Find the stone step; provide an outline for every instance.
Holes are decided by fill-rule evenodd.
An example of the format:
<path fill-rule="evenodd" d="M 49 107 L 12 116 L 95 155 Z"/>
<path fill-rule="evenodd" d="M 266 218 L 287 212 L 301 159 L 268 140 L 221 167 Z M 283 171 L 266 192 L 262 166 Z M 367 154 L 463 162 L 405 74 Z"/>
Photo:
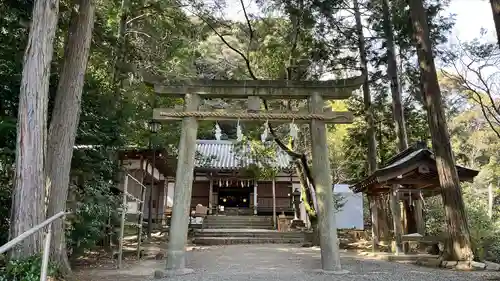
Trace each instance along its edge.
<path fill-rule="evenodd" d="M 204 219 L 207 221 L 218 221 L 222 222 L 235 221 L 259 221 L 272 222 L 272 217 L 262 216 L 208 216 Z"/>
<path fill-rule="evenodd" d="M 209 224 L 203 223 L 202 228 L 205 229 L 272 229 L 274 228 L 272 224 L 251 224 L 243 223 L 239 224 L 234 223 L 228 224 Z"/>
<path fill-rule="evenodd" d="M 204 220 L 203 223 L 212 224 L 266 224 L 271 225 L 273 224 L 272 221 L 252 221 L 250 220 L 246 221 L 240 220 L 242 221 L 234 220 L 223 221 L 215 220 Z"/>
<path fill-rule="evenodd" d="M 228 221 L 220 220 L 205 220 L 202 222 L 206 223 L 215 224 L 232 224 L 230 223 L 239 224 L 272 224 L 272 221 L 261 221 L 243 220 L 226 220 Z"/>
<path fill-rule="evenodd" d="M 279 238 L 257 237 L 195 237 L 193 240 L 194 243 L 198 245 L 223 245 L 246 244 L 300 244 L 304 243 L 304 238 Z"/>
<path fill-rule="evenodd" d="M 305 234 L 301 232 L 279 232 L 274 230 L 252 229 L 201 229 L 194 232 L 195 238 L 204 237 L 251 237 L 274 238 L 291 238 L 304 239 Z"/>

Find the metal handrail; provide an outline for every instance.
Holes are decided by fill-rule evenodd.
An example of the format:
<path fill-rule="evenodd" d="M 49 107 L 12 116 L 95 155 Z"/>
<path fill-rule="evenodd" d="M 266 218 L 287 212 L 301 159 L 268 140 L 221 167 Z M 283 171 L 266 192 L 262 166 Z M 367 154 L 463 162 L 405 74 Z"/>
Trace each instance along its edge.
<path fill-rule="evenodd" d="M 16 245 L 32 235 L 36 233 L 46 226 L 49 225 L 47 233 L 45 238 L 44 245 L 40 277 L 40 281 L 46 281 L 47 277 L 48 265 L 50 251 L 50 247 L 52 232 L 52 223 L 56 220 L 70 214 L 70 212 L 61 211 L 43 222 L 33 227 L 0 247 L 0 255 L 11 249 Z"/>

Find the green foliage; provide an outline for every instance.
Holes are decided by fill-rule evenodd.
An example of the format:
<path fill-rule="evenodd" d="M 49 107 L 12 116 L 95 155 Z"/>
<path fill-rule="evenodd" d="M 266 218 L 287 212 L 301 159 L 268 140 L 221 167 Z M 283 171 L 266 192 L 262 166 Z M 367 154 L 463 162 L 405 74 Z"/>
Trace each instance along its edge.
<path fill-rule="evenodd" d="M 272 180 L 279 172 L 279 167 L 277 167 L 277 160 L 278 146 L 273 142 L 267 142 L 263 143 L 260 141 L 252 141 L 245 138 L 236 145 L 236 153 L 240 159 L 240 166 L 245 167 L 242 172 L 243 176 L 263 180 Z M 248 165 L 249 161 L 251 161 L 251 165 Z"/>
<path fill-rule="evenodd" d="M 79 257 L 83 252 L 94 248 L 109 234 L 105 231 L 108 227 L 110 221 L 112 226 L 117 224 L 119 215 L 117 209 L 121 202 L 119 194 L 116 189 L 119 172 L 119 166 L 116 160 L 116 151 L 103 148 L 95 149 L 83 149 L 75 151 L 72 164 L 73 165 L 72 174 L 76 179 L 72 186 L 71 191 L 70 200 L 67 205 L 74 208 L 74 214 L 69 218 L 67 232 L 68 246 L 72 253 L 73 258 Z"/>
<path fill-rule="evenodd" d="M 37 281 L 40 279 L 42 257 L 38 255 L 37 256 L 33 256 L 26 259 L 18 260 L 12 260 L 8 261 L 6 265 L 0 268 L 0 281 Z M 48 272 L 48 276 L 56 278 L 60 276 L 57 269 L 53 264 L 49 264 Z"/>
<path fill-rule="evenodd" d="M 442 234 L 446 231 L 446 224 L 445 220 L 444 207 L 442 202 L 442 198 L 439 196 L 435 196 L 425 200 L 425 213 L 426 231 L 428 235 L 432 235 L 434 236 Z"/>
<path fill-rule="evenodd" d="M 15 156 L 13 152 L 6 148 L 6 149 L 0 151 L 0 246 L 7 242 L 8 236 L 11 200 L 11 193 L 13 182 L 12 173 L 13 175 L 13 169 L 12 165 Z"/>
<path fill-rule="evenodd" d="M 484 196 L 478 196 L 478 190 L 472 185 L 464 188 L 464 200 L 466 203 L 466 208 L 473 246 L 474 253 L 476 259 L 481 260 L 500 261 L 500 221 L 488 217 L 488 203 Z"/>
<path fill-rule="evenodd" d="M 333 193 L 333 197 L 334 205 L 335 212 L 340 212 L 345 205 L 346 204 L 346 200 L 345 196 L 343 196 L 337 193 Z"/>

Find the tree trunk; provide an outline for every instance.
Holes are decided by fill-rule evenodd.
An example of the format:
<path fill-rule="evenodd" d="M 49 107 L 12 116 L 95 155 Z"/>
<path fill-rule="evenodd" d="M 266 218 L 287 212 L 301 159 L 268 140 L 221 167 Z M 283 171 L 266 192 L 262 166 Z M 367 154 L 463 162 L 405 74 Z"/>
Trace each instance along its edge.
<path fill-rule="evenodd" d="M 382 0 L 383 24 L 387 53 L 387 73 L 390 80 L 390 87 L 392 96 L 393 114 L 395 125 L 399 151 L 402 151 L 408 148 L 408 144 L 403 107 L 401 100 L 401 94 L 399 84 L 399 80 L 393 35 L 391 16 L 389 5 L 389 0 Z"/>
<path fill-rule="evenodd" d="M 19 100 L 17 132 L 16 164 L 15 183 L 12 198 L 10 238 L 14 238 L 45 220 L 45 212 L 44 203 L 46 188 L 44 162 L 46 151 L 47 121 L 48 96 L 50 69 L 53 53 L 53 43 L 57 25 L 59 0 L 40 0 L 35 1 L 30 29 L 29 37 L 24 57 L 22 77 Z M 11 258 L 26 258 L 41 251 L 42 233 L 38 232 L 26 239 L 13 249 L 10 254 Z"/>
<path fill-rule="evenodd" d="M 500 0 L 490 0 L 490 3 L 494 20 L 497 37 L 497 41 L 500 47 Z"/>
<path fill-rule="evenodd" d="M 353 5 L 355 14 L 356 26 L 356 31 L 358 39 L 358 47 L 360 55 L 362 73 L 365 77 L 365 81 L 363 83 L 363 94 L 365 117 L 367 125 L 367 130 L 366 134 L 368 142 L 368 151 L 367 155 L 368 169 L 368 174 L 371 174 L 375 172 L 377 168 L 377 157 L 374 118 L 369 83 L 368 64 L 366 56 L 365 41 L 358 1 L 354 0 Z M 370 202 L 372 225 L 372 249 L 376 250 L 380 238 L 383 231 L 381 226 L 388 224 L 380 223 L 380 220 L 384 218 L 383 213 L 383 209 L 381 204 L 383 201 L 375 195 L 371 195 Z"/>
<path fill-rule="evenodd" d="M 423 98 L 427 111 L 429 125 L 439 178 L 444 206 L 449 235 L 449 240 L 447 244 L 445 256 L 446 260 L 472 260 L 473 255 L 471 248 L 470 234 L 464 207 L 460 184 L 455 164 L 442 103 L 442 98 L 436 72 L 432 51 L 432 45 L 429 35 L 429 30 L 425 11 L 422 0 L 410 0 L 410 8 L 414 34 L 423 88 Z"/>
<path fill-rule="evenodd" d="M 51 182 L 48 217 L 66 209 L 72 156 L 81 107 L 81 99 L 91 40 L 94 18 L 94 7 L 91 0 L 77 0 L 72 15 L 64 56 L 65 57 L 59 82 L 49 130 L 47 161 L 47 175 Z M 70 273 L 70 269 L 67 257 L 64 224 L 61 219 L 53 223 L 53 240 L 51 244 L 51 254 L 52 260 L 60 265 L 66 273 Z"/>
<path fill-rule="evenodd" d="M 395 49 L 391 16 L 389 0 L 382 0 L 382 12 L 384 36 L 385 37 L 387 53 L 387 73 L 390 80 L 390 87 L 392 96 L 393 116 L 396 132 L 398 147 L 399 152 L 406 150 L 408 146 L 407 134 L 406 130 L 404 114 L 404 109 L 401 100 L 401 89 L 399 81 L 397 63 Z M 414 209 L 411 207 L 408 199 L 403 199 L 403 204 L 405 211 L 403 214 L 405 223 L 404 233 L 412 233 L 416 229 L 414 217 L 415 219 Z M 408 243 L 404 243 L 405 253 L 409 247 Z"/>

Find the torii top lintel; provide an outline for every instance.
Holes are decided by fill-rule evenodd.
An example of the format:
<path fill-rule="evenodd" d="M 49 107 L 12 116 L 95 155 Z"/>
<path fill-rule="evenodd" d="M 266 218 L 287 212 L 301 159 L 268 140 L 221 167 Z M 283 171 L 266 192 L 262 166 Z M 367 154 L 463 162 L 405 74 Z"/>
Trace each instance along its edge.
<path fill-rule="evenodd" d="M 310 97 L 314 93 L 320 93 L 324 99 L 346 99 L 350 97 L 353 91 L 359 89 L 365 79 L 363 75 L 348 78 L 324 81 L 304 81 L 282 80 L 211 80 L 207 79 L 193 80 L 187 80 L 172 82 L 146 81 L 146 83 L 153 85 L 156 93 L 161 94 L 177 96 L 182 96 L 189 93 L 195 93 L 205 98 L 245 98 L 249 96 L 258 96 L 275 99 L 280 99 L 284 98 L 293 99 L 305 99 Z"/>

